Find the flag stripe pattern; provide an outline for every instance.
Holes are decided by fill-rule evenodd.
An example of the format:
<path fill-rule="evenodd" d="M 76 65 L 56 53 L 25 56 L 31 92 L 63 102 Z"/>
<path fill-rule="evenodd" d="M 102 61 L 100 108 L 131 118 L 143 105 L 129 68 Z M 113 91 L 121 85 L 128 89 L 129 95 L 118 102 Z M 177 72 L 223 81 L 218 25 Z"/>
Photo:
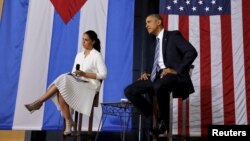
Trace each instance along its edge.
<path fill-rule="evenodd" d="M 195 67 L 192 76 L 192 80 L 195 88 L 195 92 L 190 97 L 188 112 L 187 134 L 191 136 L 206 136 L 208 125 L 213 124 L 224 125 L 231 124 L 244 125 L 249 124 L 249 119 L 250 115 L 249 108 L 250 103 L 249 94 L 250 79 L 249 78 L 249 52 L 249 41 L 249 29 L 248 25 L 250 21 L 246 13 L 250 11 L 245 7 L 250 6 L 250 2 L 246 0 L 187 0 L 183 1 L 179 0 L 160 0 L 160 13 L 163 17 L 166 29 L 171 30 L 180 30 L 186 39 L 190 41 L 198 51 L 198 56 L 194 63 Z M 181 134 L 182 113 L 181 111 L 182 107 L 181 100 L 176 100 L 175 98 L 174 103 L 173 128 L 174 134 Z"/>
<path fill-rule="evenodd" d="M 0 101 L 4 106 L 0 106 L 0 119 L 1 129 L 11 129 L 14 118 L 15 109 L 18 85 L 20 68 L 24 41 L 24 37 L 26 25 L 25 24 L 27 17 L 27 9 L 29 2 L 28 0 L 23 0 L 20 5 L 14 1 L 4 1 L 4 5 L 1 19 L 0 28 L 0 50 L 1 48 L 0 55 L 0 69 L 1 67 L 0 76 L 0 85 L 1 93 L 0 91 L 1 96 Z M 9 13 L 4 11 L 9 10 Z"/>
<path fill-rule="evenodd" d="M 22 129 L 26 126 L 30 126 L 32 130 L 33 129 L 40 129 L 42 124 L 43 116 L 44 115 L 40 113 L 44 111 L 44 107 L 42 107 L 40 111 L 35 113 L 31 115 L 24 107 L 24 103 L 29 103 L 36 99 L 45 92 L 48 70 L 49 55 L 50 51 L 51 34 L 53 18 L 53 10 L 51 5 L 49 1 L 30 1 L 28 7 L 29 12 L 27 18 L 26 25 L 34 25 L 26 27 L 23 50 L 22 55 L 20 73 L 18 84 L 16 104 L 14 119 L 13 124 L 13 129 Z M 47 16 L 42 16 L 44 13 L 44 11 L 47 11 Z M 43 22 L 49 23 L 44 25 Z M 22 123 L 26 121 L 26 125 Z M 43 61 L 40 59 L 43 58 Z M 25 117 L 27 118 L 20 118 Z"/>
<path fill-rule="evenodd" d="M 245 87 L 246 97 L 246 101 L 249 101 L 250 101 L 250 74 L 248 73 L 247 73 L 250 69 L 250 53 L 249 55 L 250 49 L 249 39 L 250 37 L 250 32 L 247 31 L 250 31 L 250 27 L 248 26 L 250 22 L 249 14 L 250 10 L 248 7 L 250 5 L 250 1 L 244 0 L 242 0 L 241 4 L 243 5 L 241 11 L 243 11 L 242 16 L 242 25 L 243 27 L 242 32 L 244 33 L 243 40 L 244 48 L 243 46 L 244 56 L 243 60 L 244 64 L 244 67 L 240 69 L 244 69 L 245 79 L 245 85 L 244 84 L 243 88 Z M 249 125 L 250 119 L 250 103 L 248 102 L 246 104 L 247 108 L 247 112 L 245 113 L 249 116 L 247 116 L 248 123 Z"/>

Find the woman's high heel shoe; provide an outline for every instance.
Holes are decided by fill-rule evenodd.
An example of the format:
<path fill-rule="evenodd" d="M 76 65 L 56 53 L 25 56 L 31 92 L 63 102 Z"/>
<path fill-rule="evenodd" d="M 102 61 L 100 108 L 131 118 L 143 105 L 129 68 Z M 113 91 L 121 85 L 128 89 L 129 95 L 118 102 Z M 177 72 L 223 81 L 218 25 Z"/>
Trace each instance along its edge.
<path fill-rule="evenodd" d="M 65 137 L 66 136 L 71 134 L 72 132 L 72 130 L 71 130 L 74 125 L 74 122 L 71 120 L 66 120 L 65 125 L 66 126 L 64 132 Z"/>
<path fill-rule="evenodd" d="M 43 104 L 43 103 L 39 101 L 36 101 L 30 104 L 27 104 L 25 105 L 26 109 L 32 113 L 36 110 L 40 109 L 40 108 Z"/>

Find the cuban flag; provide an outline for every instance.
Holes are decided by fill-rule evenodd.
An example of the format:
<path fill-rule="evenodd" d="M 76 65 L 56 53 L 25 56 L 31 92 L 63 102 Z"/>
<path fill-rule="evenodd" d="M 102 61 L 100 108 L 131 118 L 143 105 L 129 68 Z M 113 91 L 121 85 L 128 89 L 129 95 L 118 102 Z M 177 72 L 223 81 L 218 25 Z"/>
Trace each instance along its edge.
<path fill-rule="evenodd" d="M 198 52 L 198 57 L 194 63 L 195 67 L 192 74 L 192 78 L 195 88 L 195 93 L 190 96 L 188 109 L 187 128 L 187 135 L 194 136 L 206 136 L 208 125 L 212 124 L 217 125 L 250 125 L 250 39 L 250 16 L 249 18 L 250 8 L 249 10 L 250 0 L 160 0 L 160 13 L 164 18 L 164 22 L 166 30 L 180 30 L 186 38 L 194 45 Z M 180 100 L 174 100 L 173 134 L 181 134 L 182 129 L 181 128 L 182 119 L 181 110 L 182 104 Z"/>
<path fill-rule="evenodd" d="M 11 130 L 53 130 L 62 129 L 63 123 L 63 119 L 61 114 L 50 99 L 46 102 L 41 109 L 31 114 L 25 109 L 24 104 L 32 102 L 44 94 L 48 86 L 60 74 L 72 71 L 74 58 L 77 53 L 83 49 L 81 43 L 83 33 L 88 30 L 92 30 L 96 31 L 101 42 L 101 51 L 106 63 L 108 71 L 107 77 L 103 83 L 99 101 L 104 102 L 119 101 L 123 97 L 123 90 L 125 86 L 132 82 L 133 30 L 134 18 L 134 0 L 72 0 L 68 1 L 62 0 L 5 0 L 1 0 L 0 6 L 2 9 L 0 24 L 0 122 L 0 129 Z M 95 108 L 94 127 L 94 131 L 97 127 L 101 116 L 101 107 Z M 115 127 L 119 127 L 119 119 L 111 119 L 105 126 L 116 131 Z M 84 125 L 87 126 L 87 117 L 84 117 Z"/>

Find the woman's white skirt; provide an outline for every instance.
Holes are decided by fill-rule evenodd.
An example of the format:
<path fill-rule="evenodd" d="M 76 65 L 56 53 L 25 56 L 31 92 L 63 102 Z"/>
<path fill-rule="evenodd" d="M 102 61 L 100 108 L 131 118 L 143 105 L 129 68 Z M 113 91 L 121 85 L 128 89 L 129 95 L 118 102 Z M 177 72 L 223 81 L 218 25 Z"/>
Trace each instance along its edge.
<path fill-rule="evenodd" d="M 62 74 L 53 81 L 51 85 L 54 84 L 58 89 L 61 95 L 69 106 L 71 108 L 79 112 L 88 116 L 90 116 L 92 106 L 94 97 L 99 86 L 96 84 L 90 82 L 92 81 L 86 82 L 85 83 L 82 79 L 78 78 L 75 76 L 67 74 Z M 54 102 L 58 109 L 60 109 L 60 105 L 59 105 L 57 96 L 55 94 L 52 98 L 53 103 Z"/>

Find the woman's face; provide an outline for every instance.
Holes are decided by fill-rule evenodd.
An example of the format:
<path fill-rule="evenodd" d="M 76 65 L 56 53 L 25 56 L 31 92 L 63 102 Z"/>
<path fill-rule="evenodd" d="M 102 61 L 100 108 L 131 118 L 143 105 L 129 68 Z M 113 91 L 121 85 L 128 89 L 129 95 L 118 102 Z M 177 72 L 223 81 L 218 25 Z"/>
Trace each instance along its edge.
<path fill-rule="evenodd" d="M 83 34 L 82 43 L 84 48 L 87 49 L 92 49 L 93 47 L 93 43 L 94 45 L 95 41 L 91 40 L 87 34 Z"/>

